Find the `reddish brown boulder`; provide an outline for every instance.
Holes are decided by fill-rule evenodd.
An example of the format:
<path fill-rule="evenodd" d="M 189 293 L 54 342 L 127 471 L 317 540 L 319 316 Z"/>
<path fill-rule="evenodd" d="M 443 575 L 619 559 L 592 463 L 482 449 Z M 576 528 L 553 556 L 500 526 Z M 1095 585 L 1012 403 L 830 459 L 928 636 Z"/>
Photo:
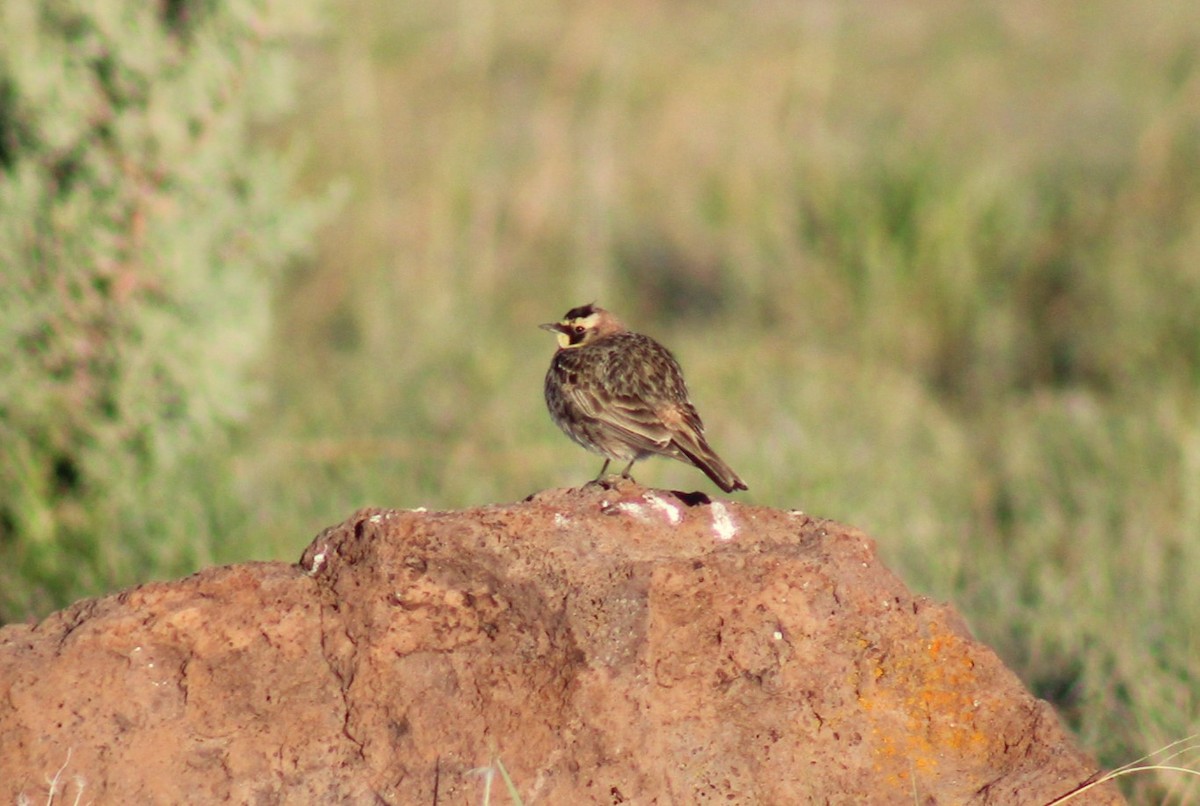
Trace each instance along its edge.
<path fill-rule="evenodd" d="M 1048 704 L 1033 698 L 949 608 L 914 596 L 877 561 L 871 540 L 851 529 L 803 515 L 623 485 L 615 489 L 552 490 L 519 504 L 453 512 L 367 510 L 316 538 L 298 567 L 271 563 L 233 566 L 74 605 L 35 626 L 7 626 L 0 633 L 0 802 L 191 803 L 478 803 L 492 772 L 504 767 L 525 804 L 818 803 L 1037 804 L 1071 791 L 1097 774 L 1094 762 L 1075 748 Z M 1094 788 L 1071 803 L 1120 803 L 1115 788 Z M 491 781 L 493 803 L 510 802 L 499 777 Z"/>

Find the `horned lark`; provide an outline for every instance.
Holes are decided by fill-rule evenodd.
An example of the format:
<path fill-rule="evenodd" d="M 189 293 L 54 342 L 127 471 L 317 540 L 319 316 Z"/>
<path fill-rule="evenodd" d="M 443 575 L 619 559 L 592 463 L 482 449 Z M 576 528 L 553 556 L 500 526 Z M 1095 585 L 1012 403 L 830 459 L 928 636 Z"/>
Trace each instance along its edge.
<path fill-rule="evenodd" d="M 741 479 L 707 444 L 701 419 L 691 402 L 678 362 L 666 348 L 649 337 L 628 330 L 614 315 L 596 305 L 586 305 L 569 310 L 561 321 L 539 326 L 556 334 L 559 346 L 545 379 L 544 395 L 551 415 L 557 425 L 577 443 L 606 457 L 598 479 L 603 477 L 612 459 L 629 461 L 621 475 L 627 478 L 635 461 L 657 454 L 695 465 L 725 492 L 748 489 Z"/>

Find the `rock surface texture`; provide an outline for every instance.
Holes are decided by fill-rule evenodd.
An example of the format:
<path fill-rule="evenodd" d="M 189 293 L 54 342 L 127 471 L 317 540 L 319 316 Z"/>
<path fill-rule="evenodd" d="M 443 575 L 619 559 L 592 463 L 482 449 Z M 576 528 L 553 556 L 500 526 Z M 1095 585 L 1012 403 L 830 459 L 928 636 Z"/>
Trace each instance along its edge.
<path fill-rule="evenodd" d="M 525 804 L 1046 804 L 1093 779 L 1098 769 L 1071 741 L 1050 707 L 1027 693 L 991 650 L 975 641 L 952 609 L 913 595 L 877 561 L 872 541 L 854 529 L 796 514 L 623 484 L 547 491 L 519 504 L 450 512 L 366 510 L 317 537 L 296 567 L 270 562 L 211 569 L 180 581 L 149 585 L 70 607 L 35 625 L 0 629 L 0 803 L 240 803 L 463 804 L 512 802 L 501 768 Z M 1071 799 L 1072 804 L 1121 803 L 1116 789 L 1102 785 Z"/>

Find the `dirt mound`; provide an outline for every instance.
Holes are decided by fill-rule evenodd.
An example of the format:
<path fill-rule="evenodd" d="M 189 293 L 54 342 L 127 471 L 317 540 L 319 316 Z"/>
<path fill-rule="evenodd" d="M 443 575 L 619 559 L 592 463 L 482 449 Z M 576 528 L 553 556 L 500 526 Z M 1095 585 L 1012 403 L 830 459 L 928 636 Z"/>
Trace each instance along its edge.
<path fill-rule="evenodd" d="M 1031 696 L 988 648 L 974 641 L 952 609 L 914 596 L 877 561 L 872 541 L 853 529 L 792 513 L 622 485 L 614 489 L 551 490 L 519 504 L 450 512 L 366 510 L 317 537 L 296 567 L 270 562 L 212 569 L 177 582 L 150 585 L 75 605 L 34 626 L 12 625 L 0 631 L 0 800 L 65 803 L 255 802 L 440 804 L 477 803 L 490 784 L 494 803 L 510 802 L 497 771 L 503 767 L 525 804 L 820 803 L 1043 804 L 1089 780 L 1098 769 L 1070 740 L 1049 706 Z M 1120 803 L 1116 789 L 1102 786 L 1071 803 Z"/>

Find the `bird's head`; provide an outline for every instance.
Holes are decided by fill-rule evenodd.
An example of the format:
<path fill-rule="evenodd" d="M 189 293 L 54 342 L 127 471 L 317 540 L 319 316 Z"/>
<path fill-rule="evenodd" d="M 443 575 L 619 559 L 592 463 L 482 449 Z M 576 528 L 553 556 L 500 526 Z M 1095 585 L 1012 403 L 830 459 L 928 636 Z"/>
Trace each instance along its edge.
<path fill-rule="evenodd" d="M 556 333 L 560 350 L 581 347 L 605 336 L 624 331 L 625 326 L 608 311 L 593 304 L 588 304 L 569 310 L 561 321 L 539 325 L 541 328 Z"/>

